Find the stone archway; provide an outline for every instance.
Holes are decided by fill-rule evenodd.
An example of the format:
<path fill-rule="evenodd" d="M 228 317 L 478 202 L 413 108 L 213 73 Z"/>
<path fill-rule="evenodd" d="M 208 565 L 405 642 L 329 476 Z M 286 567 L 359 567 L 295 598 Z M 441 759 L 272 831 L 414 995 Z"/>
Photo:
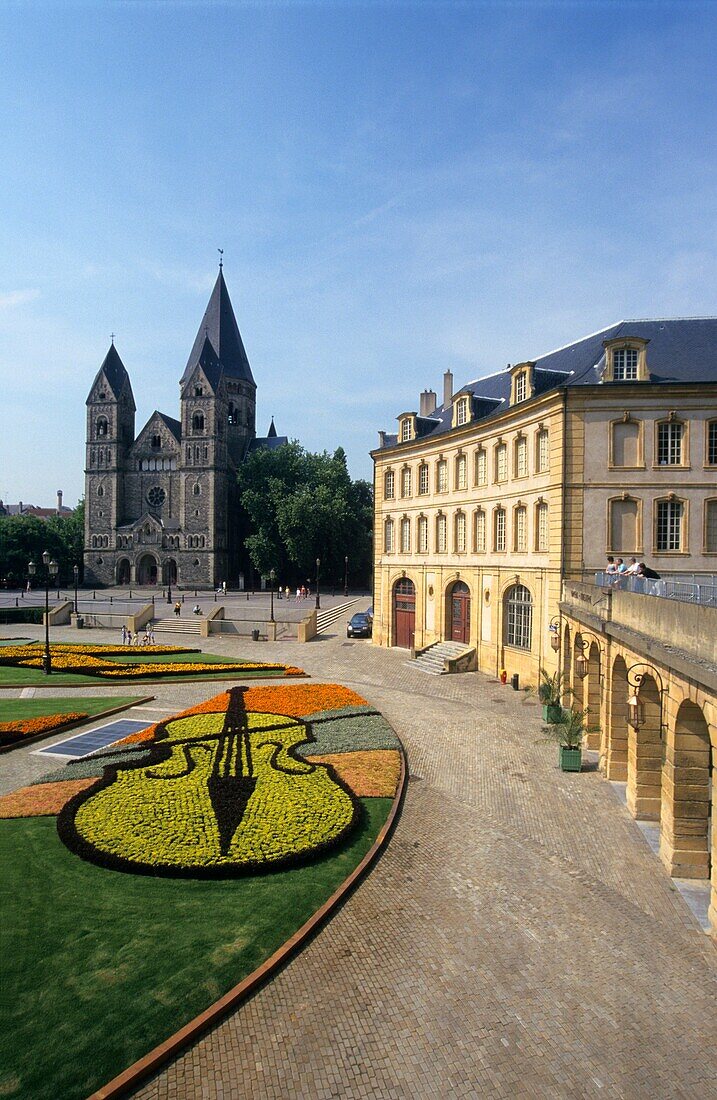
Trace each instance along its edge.
<path fill-rule="evenodd" d="M 672 875 L 685 878 L 706 879 L 711 878 L 712 816 L 712 752 L 708 726 L 700 707 L 685 699 L 680 706 L 675 720 L 674 737 L 666 747 L 663 776 L 660 855 Z"/>
<path fill-rule="evenodd" d="M 628 743 L 627 706 L 628 694 L 627 665 L 622 656 L 617 656 L 613 664 L 611 676 L 606 753 L 605 773 L 608 780 L 627 781 Z"/>
<path fill-rule="evenodd" d="M 136 574 L 137 584 L 141 586 L 156 586 L 158 578 L 158 564 L 156 558 L 151 553 L 145 553 L 139 560 L 137 564 Z"/>
<path fill-rule="evenodd" d="M 661 736 L 661 702 L 658 687 L 651 675 L 645 674 L 637 693 L 641 707 L 642 724 L 637 732 L 629 726 L 626 805 L 635 818 L 645 820 L 659 820 L 661 807 L 661 776 L 663 760 L 663 742 Z"/>
<path fill-rule="evenodd" d="M 591 642 L 588 653 L 588 673 L 586 683 L 583 690 L 583 697 L 588 710 L 587 723 L 589 727 L 601 726 L 601 659 L 600 650 L 596 642 Z M 604 750 L 602 741 L 603 735 L 602 729 L 596 729 L 589 733 L 587 739 L 587 748 L 600 750 L 600 757 L 604 757 Z"/>
<path fill-rule="evenodd" d="M 470 622 L 471 596 L 469 587 L 463 581 L 457 580 L 448 590 L 446 594 L 446 639 L 460 642 L 467 645 L 470 640 Z"/>
<path fill-rule="evenodd" d="M 131 568 L 129 558 L 121 558 L 118 562 L 116 568 L 116 583 L 120 586 L 127 586 L 130 584 L 131 574 Z"/>

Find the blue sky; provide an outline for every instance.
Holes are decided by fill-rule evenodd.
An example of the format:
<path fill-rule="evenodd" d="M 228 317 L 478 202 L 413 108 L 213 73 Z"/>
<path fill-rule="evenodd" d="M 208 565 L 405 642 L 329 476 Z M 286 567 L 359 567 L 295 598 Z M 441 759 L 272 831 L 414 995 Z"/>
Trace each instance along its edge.
<path fill-rule="evenodd" d="M 717 314 L 717 154 L 715 149 L 717 5 L 681 3 L 149 3 L 20 4 L 7 0 L 0 10 L 3 61 L 0 73 L 0 364 L 0 498 L 51 505 L 58 487 L 71 504 L 83 493 L 84 400 L 113 333 L 133 382 L 140 428 L 154 408 L 178 416 L 178 384 L 216 274 L 217 247 L 224 247 L 225 274 L 258 388 L 258 428 L 263 434 L 273 414 L 279 431 L 315 450 L 345 447 L 353 476 L 371 477 L 370 449 L 427 386 L 440 391 L 443 370 L 453 369 L 457 384 L 539 354 L 623 318 Z"/>

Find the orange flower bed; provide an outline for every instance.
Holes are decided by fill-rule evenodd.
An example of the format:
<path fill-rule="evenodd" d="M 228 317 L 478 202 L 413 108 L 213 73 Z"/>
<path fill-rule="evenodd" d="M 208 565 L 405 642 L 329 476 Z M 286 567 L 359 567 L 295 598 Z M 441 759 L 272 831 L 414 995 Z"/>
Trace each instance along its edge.
<path fill-rule="evenodd" d="M 322 711 L 336 710 L 351 706 L 366 706 L 366 700 L 353 691 L 340 685 L 307 683 L 306 684 L 274 687 L 250 687 L 246 689 L 244 699 L 247 710 L 254 711 L 285 714 L 294 717 L 302 717 Z"/>
<path fill-rule="evenodd" d="M 0 818 L 11 818 L 41 816 L 50 816 L 58 814 L 68 800 L 76 794 L 97 782 L 96 778 L 85 778 L 61 782 L 41 784 L 21 788 L 0 798 Z"/>
<path fill-rule="evenodd" d="M 396 793 L 401 767 L 400 754 L 394 750 L 364 750 L 350 753 L 339 753 L 311 756 L 306 757 L 307 762 L 331 765 L 341 780 L 359 797 L 393 797 Z"/>
<path fill-rule="evenodd" d="M 67 712 L 17 720 L 0 722 L 0 745 L 12 743 L 22 739 L 58 729 L 72 723 L 87 719 L 90 715 L 80 712 Z"/>

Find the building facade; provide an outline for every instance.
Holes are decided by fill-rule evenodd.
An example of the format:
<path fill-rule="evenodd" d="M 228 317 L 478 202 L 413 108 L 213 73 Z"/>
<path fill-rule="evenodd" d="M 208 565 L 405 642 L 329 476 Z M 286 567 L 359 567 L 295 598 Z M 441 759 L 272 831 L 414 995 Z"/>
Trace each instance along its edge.
<path fill-rule="evenodd" d="M 215 586 L 225 581 L 236 583 L 241 549 L 236 543 L 236 469 L 252 449 L 285 443 L 272 426 L 266 438 L 255 437 L 256 387 L 220 265 L 219 273 L 180 382 L 180 419 L 155 411 L 140 432 L 135 436 L 135 403 L 129 376 L 113 342 L 94 380 L 87 401 L 85 492 L 85 581 L 90 584 Z"/>
<path fill-rule="evenodd" d="M 477 380 L 455 391 L 451 372 L 446 372 L 441 406 L 432 390 L 421 394 L 418 411 L 399 414 L 397 434 L 382 433 L 374 453 L 375 525 L 374 643 L 420 649 L 449 638 L 475 648 L 478 667 L 488 672 L 519 673 L 524 682 L 535 683 L 540 665 L 553 669 L 557 658 L 550 645 L 550 626 L 558 612 L 562 578 L 585 579 L 604 567 L 607 554 L 645 561 L 660 574 L 713 572 L 717 556 L 717 318 L 622 322 L 556 351 Z"/>

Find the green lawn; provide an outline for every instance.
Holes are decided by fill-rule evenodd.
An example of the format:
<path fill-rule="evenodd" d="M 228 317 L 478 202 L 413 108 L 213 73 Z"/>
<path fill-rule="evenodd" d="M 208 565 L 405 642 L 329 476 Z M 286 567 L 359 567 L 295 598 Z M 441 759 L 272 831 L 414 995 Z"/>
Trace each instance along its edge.
<path fill-rule="evenodd" d="M 4 1023 L 0 1031 L 0 1096 L 7 1100 L 81 1100 L 214 1002 L 283 944 L 340 885 L 368 850 L 389 813 L 392 799 L 362 799 L 366 818 L 351 842 L 338 852 L 303 868 L 244 879 L 216 881 L 176 880 L 111 872 L 81 860 L 66 849 L 57 836 L 55 818 L 0 820 L 0 864 L 3 869 L 3 917 L 0 927 Z"/>
<path fill-rule="evenodd" d="M 107 710 L 123 707 L 128 707 L 140 702 L 142 697 L 109 696 L 95 697 L 55 698 L 46 696 L 40 699 L 0 699 L 0 722 L 24 719 L 47 715 L 74 712 L 86 713 L 92 716 Z"/>

